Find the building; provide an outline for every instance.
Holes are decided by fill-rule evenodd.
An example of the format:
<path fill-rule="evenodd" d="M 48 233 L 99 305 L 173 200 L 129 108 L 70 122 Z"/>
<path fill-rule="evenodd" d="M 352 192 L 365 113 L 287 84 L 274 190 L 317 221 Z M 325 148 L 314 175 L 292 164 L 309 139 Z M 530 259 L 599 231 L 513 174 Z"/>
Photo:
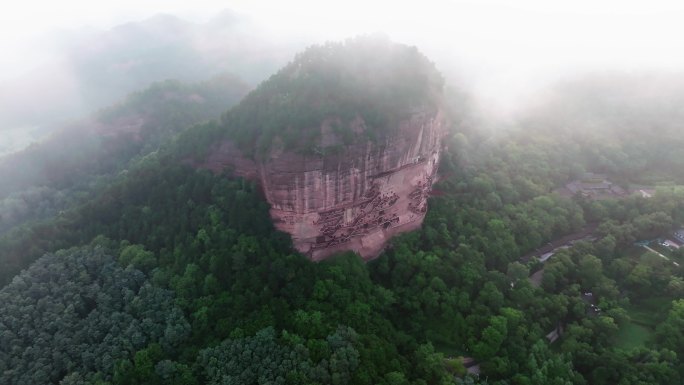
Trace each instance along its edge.
<path fill-rule="evenodd" d="M 684 229 L 680 229 L 676 231 L 675 231 L 673 235 L 673 236 L 677 242 L 681 243 L 679 244 L 684 244 Z"/>
<path fill-rule="evenodd" d="M 587 173 L 580 179 L 571 182 L 566 185 L 566 189 L 573 195 L 579 194 L 588 198 L 617 197 L 625 196 L 626 192 L 623 188 L 608 180 L 606 176 L 601 174 Z"/>

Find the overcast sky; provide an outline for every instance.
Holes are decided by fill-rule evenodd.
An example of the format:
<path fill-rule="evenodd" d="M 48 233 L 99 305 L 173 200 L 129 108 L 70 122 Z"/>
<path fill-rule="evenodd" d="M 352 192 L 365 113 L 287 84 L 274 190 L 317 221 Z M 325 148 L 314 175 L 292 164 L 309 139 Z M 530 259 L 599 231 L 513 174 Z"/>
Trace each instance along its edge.
<path fill-rule="evenodd" d="M 0 64 L 0 80 L 15 77 L 51 59 L 52 36 L 86 28 L 106 29 L 123 22 L 141 20 L 159 13 L 169 13 L 201 23 L 225 8 L 237 11 L 273 32 L 286 36 L 311 37 L 311 41 L 342 38 L 368 32 L 384 32 L 397 41 L 417 45 L 447 73 L 455 72 L 484 95 L 510 102 L 527 89 L 548 79 L 570 71 L 662 69 L 677 71 L 684 65 L 684 1 L 623 1 L 578 0 L 557 2 L 536 0 L 506 1 L 481 0 L 475 1 L 332 1 L 162 0 L 120 0 L 76 1 L 22 0 L 5 4 L 0 13 L 0 49 L 4 50 Z"/>

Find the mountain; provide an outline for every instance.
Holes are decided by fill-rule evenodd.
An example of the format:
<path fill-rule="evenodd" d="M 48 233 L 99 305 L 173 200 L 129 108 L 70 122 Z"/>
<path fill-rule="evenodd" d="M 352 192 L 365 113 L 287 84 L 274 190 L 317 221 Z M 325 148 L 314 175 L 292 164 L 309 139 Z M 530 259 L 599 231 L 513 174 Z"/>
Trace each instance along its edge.
<path fill-rule="evenodd" d="M 427 208 L 427 198 L 436 177 L 445 125 L 441 104 L 443 83 L 441 76 L 429 61 L 413 47 L 393 43 L 382 37 L 368 36 L 309 48 L 252 92 L 238 105 L 223 115 L 221 132 L 204 158 L 194 159 L 197 165 L 218 172 L 230 166 L 239 175 L 258 180 L 271 207 L 271 216 L 277 228 L 290 234 L 297 249 L 316 261 L 339 251 L 352 250 L 367 258 L 375 258 L 393 235 L 418 228 L 422 222 Z"/>

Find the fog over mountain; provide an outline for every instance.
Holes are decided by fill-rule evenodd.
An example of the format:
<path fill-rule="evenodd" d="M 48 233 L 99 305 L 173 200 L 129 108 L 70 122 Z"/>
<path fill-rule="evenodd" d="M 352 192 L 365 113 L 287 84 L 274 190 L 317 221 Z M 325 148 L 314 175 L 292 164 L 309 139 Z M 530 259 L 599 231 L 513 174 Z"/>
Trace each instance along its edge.
<path fill-rule="evenodd" d="M 284 63 L 302 43 L 291 40 L 282 43 L 277 37 L 269 38 L 251 21 L 230 11 L 223 11 L 206 22 L 196 23 L 168 14 L 159 14 L 142 20 L 124 23 L 107 30 L 93 29 L 81 29 L 65 32 L 55 37 L 55 53 L 50 59 L 17 78 L 6 80 L 0 86 L 0 131 L 2 136 L 0 153 L 26 143 L 27 137 L 34 139 L 63 122 L 75 119 L 120 100 L 127 94 L 146 87 L 152 82 L 168 79 L 195 82 L 208 79 L 223 73 L 232 74 L 253 86 Z"/>
<path fill-rule="evenodd" d="M 606 1 L 602 2 L 580 1 L 571 5 L 529 0 L 513 3 L 495 0 L 481 2 L 461 1 L 429 1 L 419 7 L 411 3 L 360 2 L 324 4 L 302 1 L 274 4 L 263 2 L 234 1 L 227 3 L 204 0 L 192 6 L 176 1 L 147 3 L 143 6 L 127 1 L 95 6 L 68 1 L 58 6 L 31 1 L 24 2 L 2 16 L 0 47 L 8 54 L 0 66 L 0 153 L 22 146 L 53 128 L 56 124 L 83 116 L 153 82 L 170 78 L 194 81 L 203 80 L 228 71 L 254 86 L 283 64 L 296 52 L 309 45 L 371 33 L 382 33 L 397 41 L 417 46 L 434 61 L 450 82 L 474 94 L 480 106 L 490 114 L 509 114 L 524 107 L 530 97 L 556 79 L 566 79 L 588 71 L 624 72 L 659 70 L 675 71 L 684 64 L 684 51 L 680 38 L 683 28 L 678 21 L 684 13 L 684 7 L 675 2 L 659 1 L 649 3 Z"/>

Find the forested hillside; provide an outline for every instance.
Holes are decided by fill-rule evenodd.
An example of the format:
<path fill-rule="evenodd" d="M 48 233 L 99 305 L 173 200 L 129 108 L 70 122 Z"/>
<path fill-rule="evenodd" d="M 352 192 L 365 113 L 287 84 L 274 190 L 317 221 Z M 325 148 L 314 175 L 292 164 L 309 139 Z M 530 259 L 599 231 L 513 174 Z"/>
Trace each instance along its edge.
<path fill-rule="evenodd" d="M 640 142 L 641 152 L 629 151 L 630 142 L 617 139 L 605 143 L 615 125 L 591 127 L 601 140 L 593 141 L 579 125 L 551 125 L 546 114 L 530 114 L 519 126 L 493 136 L 477 128 L 478 118 L 463 95 L 446 100 L 451 126 L 440 174 L 422 229 L 394 239 L 382 255 L 367 264 L 350 252 L 314 264 L 294 251 L 288 236 L 273 229 L 267 204 L 254 183 L 229 175 L 194 169 L 186 160 L 188 152 L 205 150 L 215 136 L 225 135 L 232 111 L 222 121 L 187 127 L 173 139 L 160 127 L 161 149 L 140 155 L 107 159 L 128 165 L 79 202 L 46 219 L 13 228 L 0 237 L 0 264 L 4 288 L 0 293 L 0 364 L 4 383 L 13 384 L 365 384 L 680 384 L 684 378 L 684 339 L 682 335 L 684 282 L 683 251 L 668 251 L 652 242 L 653 252 L 634 243 L 666 236 L 684 223 L 684 182 L 675 171 L 679 158 L 661 156 L 668 136 Z M 562 195 L 554 191 L 589 171 L 606 173 L 627 186 L 634 161 L 653 176 L 652 196 L 627 195 L 606 199 Z M 547 262 L 540 262 L 539 249 L 575 233 L 588 234 L 575 243 L 561 243 Z M 467 373 L 464 356 L 479 364 L 480 377 Z M 634 137 L 649 135 L 651 129 L 633 131 Z M 578 107 L 574 113 L 589 116 L 592 112 Z M 631 162 L 605 162 L 627 156 Z M 135 96 L 124 110 L 136 108 Z"/>
<path fill-rule="evenodd" d="M 91 118 L 66 126 L 46 139 L 20 152 L 0 158 L 0 179 L 4 181 L 0 186 L 0 234 L 26 221 L 46 218 L 57 214 L 91 194 L 93 190 L 110 182 L 111 178 L 128 167 L 130 161 L 139 159 L 155 151 L 172 136 L 193 124 L 216 118 L 227 108 L 238 102 L 247 91 L 247 86 L 235 77 L 224 75 L 202 83 L 186 84 L 176 81 L 159 82 L 142 91 L 133 94 L 118 104 L 98 112 Z"/>
<path fill-rule="evenodd" d="M 133 268 L 124 269 L 100 247 L 65 250 L 43 256 L 26 271 L 16 277 L 0 293 L 3 305 L 0 311 L 0 322 L 3 326 L 0 348 L 0 379 L 7 384 L 57 383 L 65 377 L 65 384 L 83 380 L 95 381 L 97 372 L 112 372 L 116 360 L 132 358 L 131 349 L 140 350 L 153 343 L 157 349 L 174 350 L 189 332 L 190 328 L 182 313 L 174 304 L 172 292 L 151 285 L 142 272 Z M 132 246 L 122 252 L 130 254 Z"/>

